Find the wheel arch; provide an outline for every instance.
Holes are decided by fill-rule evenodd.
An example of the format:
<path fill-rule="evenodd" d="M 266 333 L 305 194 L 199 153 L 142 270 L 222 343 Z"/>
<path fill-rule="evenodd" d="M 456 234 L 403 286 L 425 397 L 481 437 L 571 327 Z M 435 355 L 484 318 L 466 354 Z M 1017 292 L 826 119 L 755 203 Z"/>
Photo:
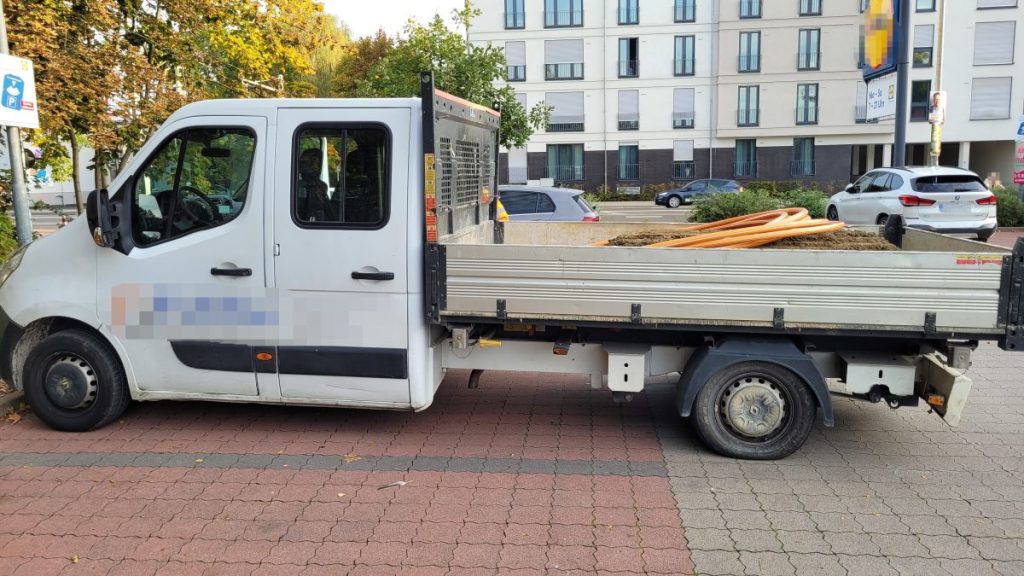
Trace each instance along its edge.
<path fill-rule="evenodd" d="M 676 409 L 682 417 L 689 417 L 699 392 L 713 375 L 723 369 L 742 362 L 757 361 L 771 363 L 791 371 L 804 381 L 813 392 L 817 406 L 821 408 L 823 424 L 829 427 L 834 426 L 834 417 L 830 394 L 825 380 L 811 358 L 805 354 L 790 339 L 768 339 L 737 337 L 730 337 L 698 350 L 684 368 L 676 393 Z"/>

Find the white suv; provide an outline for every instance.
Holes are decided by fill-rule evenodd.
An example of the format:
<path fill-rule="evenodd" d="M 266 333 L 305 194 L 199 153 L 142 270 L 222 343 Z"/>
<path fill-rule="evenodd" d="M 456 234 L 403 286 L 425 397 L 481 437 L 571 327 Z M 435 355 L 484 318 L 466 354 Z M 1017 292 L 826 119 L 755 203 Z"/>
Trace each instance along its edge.
<path fill-rule="evenodd" d="M 890 215 L 900 215 L 908 227 L 959 236 L 974 237 L 983 242 L 997 231 L 997 214 L 996 199 L 976 173 L 962 169 L 947 167 L 903 167 L 899 168 L 880 168 L 872 170 L 829 199 L 827 217 L 831 220 L 841 220 L 850 224 L 884 224 Z"/>

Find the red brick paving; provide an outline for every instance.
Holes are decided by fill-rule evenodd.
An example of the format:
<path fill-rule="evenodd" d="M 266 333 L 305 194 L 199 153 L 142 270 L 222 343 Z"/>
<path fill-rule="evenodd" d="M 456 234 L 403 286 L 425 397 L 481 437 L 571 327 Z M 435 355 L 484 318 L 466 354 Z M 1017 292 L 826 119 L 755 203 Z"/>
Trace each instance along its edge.
<path fill-rule="evenodd" d="M 655 476 L 427 471 L 206 468 L 198 461 L 194 467 L 94 466 L 0 466 L 0 574 L 407 574 L 693 573 L 669 480 Z M 579 378 L 486 374 L 480 390 L 466 390 L 461 376 L 449 378 L 431 409 L 420 414 L 183 403 L 139 404 L 118 422 L 89 434 L 63 434 L 46 428 L 30 415 L 16 425 L 0 425 L 0 453 L 143 453 L 313 455 L 368 457 L 462 457 L 664 463 L 650 410 L 643 397 L 628 406 L 615 406 L 605 391 L 592 391 Z M 397 480 L 407 481 L 406 486 L 378 489 Z"/>

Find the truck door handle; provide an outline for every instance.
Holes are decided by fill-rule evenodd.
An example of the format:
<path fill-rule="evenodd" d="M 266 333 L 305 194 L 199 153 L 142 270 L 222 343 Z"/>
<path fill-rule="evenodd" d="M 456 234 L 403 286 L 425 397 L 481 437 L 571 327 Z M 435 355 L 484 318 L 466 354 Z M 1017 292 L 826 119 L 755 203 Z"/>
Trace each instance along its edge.
<path fill-rule="evenodd" d="M 210 270 L 211 275 L 218 276 L 243 277 L 247 277 L 252 275 L 252 270 L 249 268 L 223 268 L 215 267 Z"/>
<path fill-rule="evenodd" d="M 378 280 L 382 281 L 394 279 L 394 272 L 364 272 L 354 271 L 350 274 L 353 279 L 373 280 Z"/>

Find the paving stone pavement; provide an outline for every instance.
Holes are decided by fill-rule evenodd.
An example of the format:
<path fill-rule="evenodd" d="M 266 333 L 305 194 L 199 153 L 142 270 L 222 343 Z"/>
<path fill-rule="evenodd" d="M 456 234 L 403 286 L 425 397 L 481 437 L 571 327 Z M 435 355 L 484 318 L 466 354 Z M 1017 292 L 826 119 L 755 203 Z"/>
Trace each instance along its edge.
<path fill-rule="evenodd" d="M 66 434 L 49 430 L 30 414 L 17 424 L 0 423 L 0 574 L 693 574 L 1019 574 L 1024 575 L 1024 404 L 1019 389 L 1024 358 L 983 344 L 969 373 L 976 383 L 961 426 L 953 430 L 923 407 L 898 410 L 836 398 L 836 429 L 816 428 L 805 449 L 780 462 L 739 461 L 711 455 L 672 413 L 673 378 L 657 379 L 632 404 L 615 405 L 606 391 L 593 391 L 579 377 L 486 373 L 478 390 L 465 389 L 465 373 L 452 373 L 429 411 L 409 413 L 166 402 L 136 404 L 117 423 L 87 434 Z"/>

